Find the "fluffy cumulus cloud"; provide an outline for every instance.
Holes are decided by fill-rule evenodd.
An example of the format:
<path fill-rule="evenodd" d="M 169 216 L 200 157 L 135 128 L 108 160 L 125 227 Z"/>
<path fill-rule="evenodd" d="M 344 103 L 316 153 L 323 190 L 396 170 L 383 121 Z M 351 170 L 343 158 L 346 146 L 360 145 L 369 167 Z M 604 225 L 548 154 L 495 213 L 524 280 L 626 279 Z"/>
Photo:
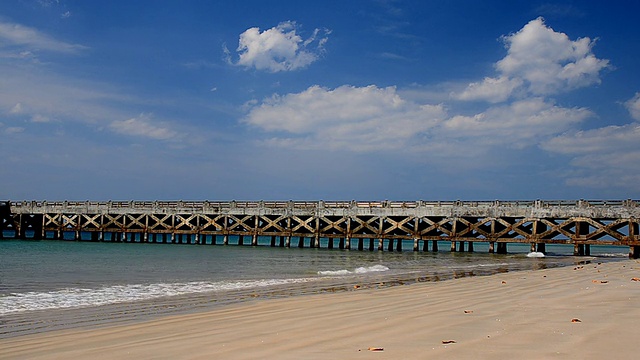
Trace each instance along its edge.
<path fill-rule="evenodd" d="M 572 40 L 564 33 L 555 31 L 546 25 L 541 17 L 531 21 L 516 33 L 501 37 L 507 50 L 507 55 L 496 63 L 495 67 L 500 75 L 496 78 L 489 77 L 480 82 L 470 84 L 466 90 L 453 96 L 461 100 L 486 100 L 492 102 L 506 101 L 517 89 L 521 90 L 524 94 L 547 95 L 600 83 L 600 73 L 609 66 L 609 60 L 596 58 L 592 51 L 595 42 L 587 37 Z"/>
<path fill-rule="evenodd" d="M 588 38 L 570 39 L 566 34 L 554 31 L 539 18 L 529 22 L 519 31 L 502 38 L 508 53 L 494 65 L 498 74 L 470 84 L 461 92 L 451 94 L 450 99 L 466 101 L 479 100 L 490 103 L 471 114 L 457 101 L 450 103 L 433 103 L 428 100 L 410 100 L 394 87 L 381 88 L 373 85 L 364 87 L 345 86 L 329 89 L 319 86 L 312 86 L 301 92 L 278 95 L 250 103 L 244 122 L 264 131 L 267 144 L 298 149 L 335 149 L 363 152 L 385 151 L 401 153 L 429 154 L 427 161 L 454 161 L 475 158 L 483 154 L 539 148 L 547 152 L 569 157 L 571 171 L 566 173 L 568 183 L 583 186 L 603 186 L 603 177 L 584 176 L 596 167 L 606 170 L 599 173 L 619 173 L 618 182 L 628 184 L 640 178 L 639 171 L 623 173 L 618 159 L 640 159 L 640 125 L 634 124 L 577 132 L 582 122 L 597 115 L 587 108 L 556 105 L 548 96 L 599 83 L 601 72 L 609 66 L 609 61 L 596 58 L 592 52 L 594 41 Z M 640 120 L 640 93 L 624 103 L 634 119 Z"/>
<path fill-rule="evenodd" d="M 497 78 L 486 77 L 483 81 L 470 83 L 464 91 L 459 94 L 454 94 L 458 99 L 467 101 L 474 100 L 482 100 L 494 103 L 502 102 L 507 100 L 515 90 L 523 84 L 522 80 L 518 78 L 511 78 L 504 76 Z"/>
<path fill-rule="evenodd" d="M 171 130 L 169 126 L 161 124 L 156 124 L 151 116 L 147 114 L 141 114 L 140 116 L 128 119 L 129 120 L 120 120 L 111 122 L 110 129 L 115 132 L 125 135 L 144 137 L 157 140 L 168 140 L 173 139 L 179 136 L 178 132 Z"/>
<path fill-rule="evenodd" d="M 636 121 L 640 121 L 640 92 L 636 93 L 634 97 L 626 102 L 625 101 L 625 105 L 629 112 L 631 117 Z"/>
<path fill-rule="evenodd" d="M 269 143 L 281 146 L 310 149 L 344 149 L 356 151 L 370 151 L 394 149 L 401 149 L 415 142 L 418 137 L 436 126 L 445 116 L 445 109 L 440 105 L 420 105 L 401 98 L 394 87 L 380 88 L 373 86 L 362 87 L 342 86 L 335 89 L 328 89 L 317 86 L 313 86 L 302 92 L 281 96 L 275 95 L 252 107 L 244 121 L 249 124 L 270 132 L 276 132 L 279 136 L 269 139 Z"/>
<path fill-rule="evenodd" d="M 362 87 L 344 86 L 332 89 L 313 86 L 302 92 L 284 95 L 275 95 L 256 104 L 252 104 L 244 121 L 272 134 L 267 142 L 272 145 L 301 149 L 337 149 L 366 152 L 383 150 L 387 151 L 414 152 L 430 151 L 432 158 L 447 158 L 466 157 L 468 153 L 483 153 L 497 147 L 515 149 L 538 145 L 539 143 L 565 131 L 593 115 L 587 108 L 568 108 L 555 105 L 552 101 L 538 97 L 516 101 L 510 104 L 494 106 L 474 115 L 450 115 L 443 104 L 425 105 L 402 98 L 394 87 L 380 88 L 373 86 Z"/>
<path fill-rule="evenodd" d="M 298 33 L 298 26 L 294 21 L 281 22 L 278 26 L 262 31 L 256 27 L 248 29 L 240 35 L 237 51 L 239 57 L 235 64 L 240 66 L 273 72 L 288 71 L 304 68 L 316 61 L 323 50 L 328 38 L 329 30 L 315 29 L 309 38 L 303 39 Z"/>

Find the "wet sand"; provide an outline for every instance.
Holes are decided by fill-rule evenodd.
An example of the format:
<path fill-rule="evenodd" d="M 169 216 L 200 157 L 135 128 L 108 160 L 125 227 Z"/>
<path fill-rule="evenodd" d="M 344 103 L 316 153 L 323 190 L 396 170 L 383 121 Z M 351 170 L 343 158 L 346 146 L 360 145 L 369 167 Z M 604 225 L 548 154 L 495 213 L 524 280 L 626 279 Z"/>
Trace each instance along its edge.
<path fill-rule="evenodd" d="M 599 358 L 636 359 L 637 325 L 640 312 L 640 263 L 629 260 L 601 264 L 593 263 L 572 267 L 505 273 L 493 275 L 381 288 L 357 288 L 344 292 L 289 297 L 281 299 L 258 299 L 205 312 L 168 317 L 134 324 L 54 331 L 0 340 L 0 359 L 265 359 L 490 359 L 594 359 Z"/>

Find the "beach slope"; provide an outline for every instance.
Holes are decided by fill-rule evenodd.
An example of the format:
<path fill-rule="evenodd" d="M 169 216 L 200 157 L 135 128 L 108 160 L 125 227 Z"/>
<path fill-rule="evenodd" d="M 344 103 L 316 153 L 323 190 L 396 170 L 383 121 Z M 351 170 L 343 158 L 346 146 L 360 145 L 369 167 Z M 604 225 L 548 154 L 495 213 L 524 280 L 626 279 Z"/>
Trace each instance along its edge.
<path fill-rule="evenodd" d="M 373 289 L 354 288 L 353 291 L 292 297 L 283 299 L 259 299 L 202 313 L 167 317 L 156 320 L 127 325 L 57 331 L 0 340 L 0 359 L 259 359 L 503 359 L 593 359 L 600 358 L 637 359 L 637 324 L 640 314 L 640 263 L 630 260 L 599 264 L 594 263 L 562 268 L 506 273 L 496 275 Z"/>

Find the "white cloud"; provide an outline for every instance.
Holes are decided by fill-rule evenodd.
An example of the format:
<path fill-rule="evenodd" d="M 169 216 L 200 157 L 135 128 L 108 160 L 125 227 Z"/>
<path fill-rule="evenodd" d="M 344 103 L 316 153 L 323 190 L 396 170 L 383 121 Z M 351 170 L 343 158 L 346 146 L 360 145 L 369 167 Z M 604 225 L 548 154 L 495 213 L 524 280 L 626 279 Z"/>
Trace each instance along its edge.
<path fill-rule="evenodd" d="M 482 112 L 471 116 L 455 115 L 447 117 L 444 105 L 422 105 L 403 98 L 398 94 L 395 87 L 381 88 L 374 86 L 362 87 L 342 86 L 333 90 L 313 86 L 302 92 L 282 96 L 276 95 L 261 102 L 251 104 L 245 122 L 276 135 L 269 140 L 269 144 L 292 148 L 333 149 L 344 149 L 363 152 L 382 150 L 395 150 L 403 152 L 429 151 L 433 157 L 461 156 L 470 151 L 485 151 L 494 146 L 517 148 L 535 145 L 569 129 L 574 125 L 593 115 L 587 108 L 564 108 L 542 98 L 535 98 L 517 101 L 511 104 L 491 107 Z M 440 149 L 438 154 L 432 149 Z"/>
<path fill-rule="evenodd" d="M 9 112 L 11 114 L 19 114 L 23 112 L 23 108 L 21 103 L 16 103 L 15 106 L 13 106 Z"/>
<path fill-rule="evenodd" d="M 495 67 L 500 76 L 495 77 L 486 77 L 483 81 L 470 83 L 462 93 L 453 93 L 452 98 L 460 100 L 482 100 L 494 103 L 505 101 L 518 92 L 520 96 L 543 96 L 600 83 L 600 71 L 610 67 L 608 60 L 596 58 L 591 49 L 596 42 L 586 37 L 572 41 L 566 34 L 555 31 L 546 25 L 541 17 L 531 21 L 516 33 L 501 37 L 507 50 L 507 55 L 496 63 Z"/>
<path fill-rule="evenodd" d="M 315 29 L 312 36 L 305 40 L 297 34 L 297 26 L 295 22 L 288 21 L 281 23 L 277 26 L 261 32 L 259 28 L 255 27 L 248 29 L 240 35 L 238 49 L 239 59 L 235 64 L 241 66 L 274 72 L 295 70 L 306 67 L 318 59 L 319 55 L 328 39 L 329 31 L 325 30 Z M 317 41 L 318 45 L 314 49 L 310 46 Z M 229 57 L 228 50 L 224 49 Z"/>
<path fill-rule="evenodd" d="M 634 165 L 640 163 L 640 124 L 634 123 L 621 126 L 610 126 L 596 129 L 557 136 L 542 144 L 543 149 L 552 152 L 572 156 L 570 164 L 573 169 L 566 178 L 566 183 L 570 185 L 600 188 L 625 187 L 629 189 L 640 190 L 640 169 Z"/>
<path fill-rule="evenodd" d="M 636 120 L 636 121 L 640 121 L 640 92 L 637 92 L 634 97 L 626 102 L 625 101 L 625 106 L 628 110 L 632 118 Z"/>
<path fill-rule="evenodd" d="M 0 109 L 14 115 L 20 115 L 32 118 L 36 116 L 41 116 L 66 122 L 97 123 L 125 117 L 128 115 L 116 107 L 105 105 L 111 102 L 123 102 L 132 100 L 107 83 L 90 82 L 52 73 L 48 67 L 19 66 L 0 63 L 0 72 L 2 76 L 0 83 Z"/>
<path fill-rule="evenodd" d="M 70 53 L 75 53 L 84 49 L 87 47 L 76 44 L 72 44 L 62 41 L 56 39 L 35 29 L 17 24 L 4 22 L 0 22 L 0 47 L 3 47 L 1 42 L 27 47 L 34 50 L 43 50 L 55 52 Z"/>
<path fill-rule="evenodd" d="M 15 134 L 24 132 L 25 128 L 21 127 L 8 127 L 3 131 L 7 134 Z"/>
<path fill-rule="evenodd" d="M 533 98 L 515 102 L 509 105 L 492 107 L 481 113 L 471 116 L 464 116 L 460 115 L 454 116 L 444 122 L 441 131 L 445 138 L 465 138 L 470 145 L 507 145 L 511 147 L 519 148 L 536 144 L 542 140 L 569 129 L 573 125 L 593 115 L 587 108 L 563 108 L 541 98 Z"/>
<path fill-rule="evenodd" d="M 625 153 L 630 151 L 639 150 L 640 144 L 640 124 L 628 124 L 621 126 L 611 126 L 585 131 L 581 131 L 571 134 L 566 134 L 555 137 L 544 143 L 544 148 L 550 151 L 565 154 L 582 156 L 588 154 L 595 153 L 599 154 L 604 153 Z"/>
<path fill-rule="evenodd" d="M 179 134 L 171 129 L 166 125 L 159 125 L 155 124 L 151 116 L 147 114 L 142 114 L 137 117 L 126 120 L 111 122 L 110 129 L 120 134 L 134 136 L 140 136 L 158 140 L 166 140 L 173 139 L 179 136 Z"/>
<path fill-rule="evenodd" d="M 50 118 L 46 116 L 40 114 L 36 114 L 32 116 L 31 121 L 37 123 L 45 123 L 50 121 Z"/>
<path fill-rule="evenodd" d="M 271 139 L 269 143 L 285 147 L 313 149 L 344 149 L 356 151 L 372 151 L 390 149 L 402 149 L 415 142 L 420 135 L 437 125 L 445 116 L 444 108 L 440 105 L 421 105 L 402 99 L 397 93 L 395 87 L 379 88 L 375 86 L 360 87 L 342 86 L 333 90 L 313 86 L 302 92 L 280 96 L 276 95 L 264 100 L 261 104 L 251 106 L 245 122 L 267 131 L 285 134 Z"/>
<path fill-rule="evenodd" d="M 594 44 L 592 40 L 587 37 L 572 41 L 566 34 L 555 31 L 545 25 L 542 17 L 529 22 L 517 33 L 502 37 L 509 52 L 506 57 L 496 63 L 496 68 L 502 75 L 524 79 L 528 84 L 528 89 L 534 94 L 550 94 L 576 88 L 600 83 L 600 71 L 609 66 L 609 61 L 596 58 L 591 51 Z"/>
<path fill-rule="evenodd" d="M 504 76 L 497 78 L 486 77 L 482 82 L 476 82 L 469 84 L 465 90 L 459 94 L 453 94 L 453 97 L 458 99 L 467 101 L 472 100 L 482 100 L 494 103 L 502 102 L 507 100 L 515 90 L 523 84 L 522 80 L 518 78 L 510 78 Z"/>

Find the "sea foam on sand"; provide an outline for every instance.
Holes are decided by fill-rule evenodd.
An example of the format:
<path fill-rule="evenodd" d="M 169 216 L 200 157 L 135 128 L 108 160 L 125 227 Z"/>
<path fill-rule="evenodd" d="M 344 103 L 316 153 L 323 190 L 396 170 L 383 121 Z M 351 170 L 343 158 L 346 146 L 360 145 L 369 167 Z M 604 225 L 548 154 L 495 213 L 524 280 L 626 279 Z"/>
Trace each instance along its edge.
<path fill-rule="evenodd" d="M 208 312 L 168 317 L 151 321 L 89 329 L 55 331 L 0 340 L 0 358 L 49 359 L 71 358 L 80 359 L 222 358 L 227 359 L 411 359 L 419 358 L 448 359 L 602 359 L 637 359 L 637 321 L 640 315 L 640 265 L 637 261 L 623 260 L 604 263 L 579 263 L 570 267 L 506 273 L 375 289 L 355 288 L 351 291 L 252 301 L 222 307 Z"/>

